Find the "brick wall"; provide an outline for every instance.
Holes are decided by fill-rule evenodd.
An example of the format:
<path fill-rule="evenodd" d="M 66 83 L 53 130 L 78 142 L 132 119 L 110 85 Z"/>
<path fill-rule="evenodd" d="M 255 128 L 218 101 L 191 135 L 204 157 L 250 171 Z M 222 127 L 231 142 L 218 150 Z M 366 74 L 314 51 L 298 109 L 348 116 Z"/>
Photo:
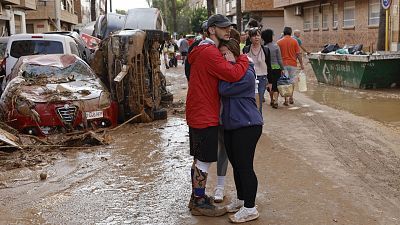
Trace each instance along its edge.
<path fill-rule="evenodd" d="M 322 15 L 320 12 L 320 25 L 318 29 L 313 29 L 303 30 L 304 12 L 302 16 L 295 16 L 294 13 L 295 6 L 285 7 L 284 13 L 285 25 L 290 26 L 294 29 L 298 29 L 302 31 L 302 37 L 305 47 L 312 51 L 319 51 L 325 43 L 337 43 L 341 46 L 348 44 L 364 44 L 364 51 L 370 51 L 375 50 L 378 33 L 378 26 L 368 26 L 368 0 L 356 0 L 355 20 L 355 24 L 354 28 L 346 29 L 343 28 L 343 12 L 344 0 L 338 0 L 338 29 L 333 29 L 333 14 L 332 5 L 328 5 L 329 8 L 328 13 L 328 27 L 326 30 L 322 30 Z M 319 6 L 319 1 L 313 1 L 315 2 L 304 3 L 302 6 L 307 8 L 308 7 Z M 312 18 L 311 23 L 312 24 Z"/>
<path fill-rule="evenodd" d="M 280 11 L 283 9 L 278 9 L 274 8 L 273 3 L 275 1 L 271 0 L 241 0 L 244 1 L 244 2 L 242 10 L 245 12 L 256 11 L 263 11 L 276 10 Z"/>

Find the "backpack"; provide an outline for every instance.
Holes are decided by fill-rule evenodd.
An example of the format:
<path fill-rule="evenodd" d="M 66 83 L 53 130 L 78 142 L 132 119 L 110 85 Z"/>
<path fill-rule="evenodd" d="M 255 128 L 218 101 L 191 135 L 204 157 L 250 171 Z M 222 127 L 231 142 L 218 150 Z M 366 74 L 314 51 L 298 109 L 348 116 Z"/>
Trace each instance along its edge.
<path fill-rule="evenodd" d="M 185 75 L 187 79 L 187 81 L 189 81 L 190 73 L 190 65 L 187 59 L 186 60 L 184 66 L 185 64 Z M 203 39 L 198 39 L 200 40 L 196 40 L 189 48 L 188 51 L 188 55 L 189 55 L 191 51 L 192 51 L 194 47 L 198 46 L 202 40 Z"/>

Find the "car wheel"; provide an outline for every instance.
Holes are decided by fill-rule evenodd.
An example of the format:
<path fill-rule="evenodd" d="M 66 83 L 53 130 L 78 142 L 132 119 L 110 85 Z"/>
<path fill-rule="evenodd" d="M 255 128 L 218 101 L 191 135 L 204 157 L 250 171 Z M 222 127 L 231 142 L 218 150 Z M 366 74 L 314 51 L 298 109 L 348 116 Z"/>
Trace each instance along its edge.
<path fill-rule="evenodd" d="M 125 120 L 125 112 L 124 105 L 122 104 L 118 104 L 118 123 L 123 123 Z"/>
<path fill-rule="evenodd" d="M 156 120 L 162 120 L 167 119 L 168 115 L 167 110 L 163 108 L 155 111 L 153 111 L 153 119 Z"/>
<path fill-rule="evenodd" d="M 168 92 L 168 93 L 165 94 L 161 96 L 161 101 L 164 102 L 173 102 L 173 94 Z"/>

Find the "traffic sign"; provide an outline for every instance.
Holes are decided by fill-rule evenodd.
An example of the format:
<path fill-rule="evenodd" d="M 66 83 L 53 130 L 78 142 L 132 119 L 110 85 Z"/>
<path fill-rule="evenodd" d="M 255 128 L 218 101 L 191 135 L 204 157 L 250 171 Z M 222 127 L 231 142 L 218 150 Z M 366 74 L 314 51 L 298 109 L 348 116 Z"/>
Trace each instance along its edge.
<path fill-rule="evenodd" d="M 390 8 L 391 4 L 391 0 L 381 0 L 382 7 L 386 10 Z"/>

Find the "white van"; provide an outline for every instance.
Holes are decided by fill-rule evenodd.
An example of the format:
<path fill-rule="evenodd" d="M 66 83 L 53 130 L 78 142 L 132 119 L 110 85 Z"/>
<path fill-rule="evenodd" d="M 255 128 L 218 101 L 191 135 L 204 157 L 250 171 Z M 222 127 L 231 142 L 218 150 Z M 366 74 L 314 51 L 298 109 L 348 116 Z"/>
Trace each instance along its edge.
<path fill-rule="evenodd" d="M 73 54 L 81 57 L 79 53 L 77 45 L 73 38 L 56 34 L 16 34 L 9 37 L 6 52 L 6 77 L 10 74 L 12 69 L 17 61 L 21 56 L 33 55 L 56 54 Z"/>

